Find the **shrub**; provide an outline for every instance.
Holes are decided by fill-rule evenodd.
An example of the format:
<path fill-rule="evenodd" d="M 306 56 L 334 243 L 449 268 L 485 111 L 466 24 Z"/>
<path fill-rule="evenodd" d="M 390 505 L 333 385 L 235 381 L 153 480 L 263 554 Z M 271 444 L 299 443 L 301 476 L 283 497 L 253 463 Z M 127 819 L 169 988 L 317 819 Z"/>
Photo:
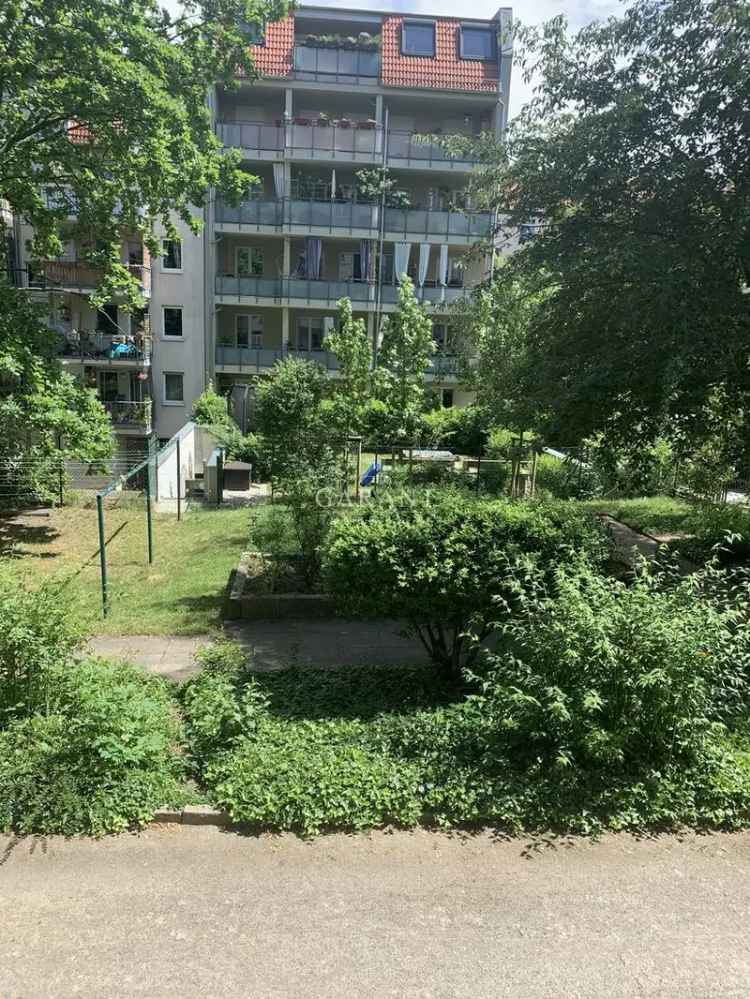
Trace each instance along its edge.
<path fill-rule="evenodd" d="M 435 662 L 458 678 L 463 664 L 474 660 L 478 644 L 491 633 L 497 620 L 511 609 L 516 593 L 531 563 L 552 566 L 569 558 L 572 550 L 585 551 L 597 562 L 603 562 L 608 548 L 602 529 L 587 515 L 570 506 L 474 500 L 454 490 L 425 490 L 385 495 L 347 519 L 334 523 L 327 547 L 326 574 L 329 588 L 345 614 L 406 619 L 410 630 L 417 635 Z"/>
<path fill-rule="evenodd" d="M 207 768 L 206 780 L 217 803 L 226 809 L 234 821 L 255 825 L 296 830 L 309 835 L 326 828 L 361 829 L 388 823 L 413 824 L 420 818 L 421 806 L 417 790 L 417 772 L 402 762 L 362 745 L 363 725 L 358 722 L 281 723 L 270 721 L 262 725 L 256 738 L 242 740 L 231 754 L 220 757 Z"/>
<path fill-rule="evenodd" d="M 21 717 L 41 708 L 45 703 L 48 672 L 65 661 L 81 640 L 81 632 L 69 614 L 69 604 L 61 584 L 44 581 L 34 590 L 22 589 L 16 576 L 7 570 L 0 572 L 0 674 L 0 729 L 12 718 Z"/>
<path fill-rule="evenodd" d="M 229 414 L 226 397 L 219 394 L 214 390 L 213 383 L 209 382 L 208 388 L 194 401 L 193 410 L 193 419 L 199 424 L 218 427 L 225 426 L 232 426 L 234 422 Z"/>
<path fill-rule="evenodd" d="M 494 672 L 489 685 L 491 710 L 516 759 L 541 759 L 547 766 L 605 773 L 643 774 L 664 767 L 695 764 L 723 729 L 723 723 L 742 707 L 750 665 L 750 626 L 735 610 L 696 596 L 696 580 L 688 579 L 669 586 L 660 575 L 641 572 L 629 588 L 582 565 L 576 571 L 557 569 L 555 595 L 528 605 L 524 612 L 503 626 L 510 650 L 493 658 Z"/>
<path fill-rule="evenodd" d="M 436 409 L 421 416 L 420 437 L 429 447 L 446 448 L 460 454 L 475 456 L 483 454 L 487 445 L 489 433 L 486 414 L 476 404 L 472 406 Z"/>
<path fill-rule="evenodd" d="M 46 673 L 47 713 L 14 720 L 0 736 L 0 830 L 24 833 L 99 835 L 145 824 L 160 805 L 180 802 L 184 794 L 180 784 L 182 769 L 176 750 L 180 735 L 175 709 L 164 682 L 147 676 L 134 668 L 93 660 L 60 666 Z"/>

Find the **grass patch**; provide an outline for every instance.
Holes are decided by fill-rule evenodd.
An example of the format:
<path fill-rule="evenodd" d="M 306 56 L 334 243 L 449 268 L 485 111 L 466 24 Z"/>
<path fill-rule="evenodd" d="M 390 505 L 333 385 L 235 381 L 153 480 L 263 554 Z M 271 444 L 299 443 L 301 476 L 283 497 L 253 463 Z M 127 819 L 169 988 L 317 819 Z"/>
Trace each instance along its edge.
<path fill-rule="evenodd" d="M 595 513 L 606 513 L 637 531 L 656 536 L 668 534 L 687 534 L 692 532 L 692 518 L 697 510 L 695 504 L 670 496 L 647 497 L 620 499 L 603 498 L 585 501 L 581 504 Z"/>
<path fill-rule="evenodd" d="M 73 507 L 54 510 L 47 519 L 28 515 L 0 520 L 0 553 L 20 580 L 32 585 L 40 578 L 54 578 L 63 583 L 62 595 L 90 633 L 103 635 L 164 634 L 192 635 L 206 633 L 221 623 L 225 588 L 231 571 L 236 566 L 241 552 L 247 547 L 249 510 L 240 508 L 190 511 L 180 523 L 174 515 L 156 515 L 153 522 L 155 561 L 149 566 L 147 559 L 146 520 L 143 506 L 108 507 L 106 511 L 106 546 L 108 562 L 110 614 L 106 620 L 102 618 L 96 509 Z"/>

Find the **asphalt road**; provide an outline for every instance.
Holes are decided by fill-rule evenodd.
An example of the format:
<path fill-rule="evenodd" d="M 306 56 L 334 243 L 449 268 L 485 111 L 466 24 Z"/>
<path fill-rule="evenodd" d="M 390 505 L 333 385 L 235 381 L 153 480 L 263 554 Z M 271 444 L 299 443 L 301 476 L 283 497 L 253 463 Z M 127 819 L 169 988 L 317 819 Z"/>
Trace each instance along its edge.
<path fill-rule="evenodd" d="M 750 834 L 639 841 L 622 835 L 597 843 L 496 841 L 489 835 L 455 839 L 425 832 L 326 837 L 307 844 L 290 837 L 245 838 L 210 828 L 165 827 L 102 841 L 0 840 L 0 998 L 81 997 L 242 997 L 246 999 L 485 999 L 615 999 L 619 997 L 709 998 L 750 996 Z"/>

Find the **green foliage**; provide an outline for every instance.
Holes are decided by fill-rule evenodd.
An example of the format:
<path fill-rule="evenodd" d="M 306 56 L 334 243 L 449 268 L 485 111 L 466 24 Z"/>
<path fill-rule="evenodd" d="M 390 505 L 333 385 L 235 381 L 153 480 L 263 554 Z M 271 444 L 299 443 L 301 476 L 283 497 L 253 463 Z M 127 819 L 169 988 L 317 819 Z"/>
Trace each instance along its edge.
<path fill-rule="evenodd" d="M 0 735 L 0 829 L 22 833 L 103 835 L 146 823 L 161 804 L 179 803 L 184 793 L 180 783 L 182 768 L 176 752 L 180 731 L 173 704 L 163 681 L 146 677 L 139 669 L 93 661 L 64 663 L 49 672 L 46 678 L 47 705 L 45 712 L 14 720 Z"/>
<path fill-rule="evenodd" d="M 63 370 L 57 354 L 56 335 L 45 326 L 40 308 L 29 301 L 28 294 L 9 287 L 0 281 L 0 459 L 4 464 L 8 477 L 8 483 L 19 496 L 45 501 L 57 494 L 60 459 L 71 458 L 99 465 L 112 454 L 113 442 L 110 420 L 94 392 L 81 386 Z"/>
<path fill-rule="evenodd" d="M 344 438 L 360 432 L 363 409 L 370 397 L 372 352 L 364 320 L 353 318 L 351 300 L 343 297 L 338 303 L 338 324 L 325 338 L 322 348 L 333 353 L 338 362 L 339 374 L 332 402 L 332 430 Z"/>
<path fill-rule="evenodd" d="M 709 0 L 635 0 L 619 15 L 569 34 L 563 17 L 520 33 L 521 61 L 537 82 L 532 100 L 511 123 L 505 145 L 478 177 L 477 204 L 499 205 L 510 230 L 538 219 L 544 224 L 506 266 L 512 279 L 544 290 L 526 325 L 514 397 L 573 441 L 616 426 L 621 439 L 653 439 L 669 415 L 687 427 L 700 417 L 701 404 L 723 386 L 732 411 L 746 413 L 750 382 L 746 363 L 747 299 L 742 292 L 750 251 L 750 165 L 741 152 L 750 144 L 750 122 L 743 110 L 748 84 L 748 4 Z"/>
<path fill-rule="evenodd" d="M 574 453 L 562 459 L 553 455 L 542 453 L 537 458 L 536 483 L 537 493 L 542 496 L 546 495 L 561 499 L 581 499 L 601 494 L 602 490 L 602 483 L 595 464 L 589 461 L 589 453 L 578 448 Z"/>
<path fill-rule="evenodd" d="M 453 675 L 460 676 L 462 666 L 473 661 L 477 650 L 471 636 L 482 642 L 505 614 L 511 612 L 526 575 L 537 562 L 549 568 L 569 558 L 572 550 L 585 551 L 598 563 L 606 557 L 607 546 L 599 526 L 585 513 L 565 504 L 538 504 L 477 500 L 447 489 L 389 493 L 353 515 L 334 524 L 327 547 L 325 569 L 328 586 L 345 614 L 406 619 L 436 663 Z"/>
<path fill-rule="evenodd" d="M 398 187 L 396 179 L 392 177 L 387 168 L 357 170 L 357 197 L 359 201 L 366 202 L 380 203 L 384 196 L 386 207 L 407 209 L 411 207 L 411 198 L 407 191 Z"/>
<path fill-rule="evenodd" d="M 241 169 L 239 155 L 225 151 L 213 132 L 205 93 L 216 85 L 235 87 L 237 71 L 251 78 L 254 73 L 250 51 L 241 27 L 242 21 L 274 20 L 285 15 L 288 6 L 279 0 L 219 0 L 210 4 L 199 1 L 173 14 L 146 0 L 72 0 L 9 0 L 0 16 L 0 61 L 4 69 L 0 126 L 3 154 L 0 158 L 0 189 L 15 213 L 35 227 L 33 251 L 38 258 L 55 257 L 61 250 L 59 234 L 63 224 L 81 237 L 88 262 L 107 271 L 98 296 L 103 302 L 119 291 L 140 299 L 128 268 L 119 263 L 123 232 L 143 233 L 154 256 L 160 251 L 152 231 L 157 222 L 174 231 L 172 212 L 197 231 L 200 224 L 194 211 L 205 204 L 210 188 L 217 185 L 230 199 L 238 199 L 253 179 Z M 72 129 L 80 125 L 89 135 L 72 142 Z"/>
<path fill-rule="evenodd" d="M 213 383 L 209 382 L 208 388 L 195 400 L 193 407 L 193 419 L 199 424 L 214 427 L 231 427 L 233 422 L 229 414 L 226 398 L 215 391 Z"/>
<path fill-rule="evenodd" d="M 275 478 L 293 475 L 316 464 L 327 444 L 328 433 L 321 412 L 321 404 L 328 391 L 328 382 L 325 370 L 315 362 L 290 357 L 276 363 L 269 376 L 263 379 L 258 386 L 256 402 L 256 421 L 258 430 L 263 439 Z"/>
<path fill-rule="evenodd" d="M 472 405 L 464 407 L 438 408 L 426 413 L 421 416 L 420 438 L 428 447 L 446 448 L 463 455 L 476 456 L 483 454 L 487 445 L 489 429 L 486 413 L 478 406 Z"/>
<path fill-rule="evenodd" d="M 80 630 L 71 618 L 63 585 L 46 581 L 32 589 L 24 588 L 7 568 L 0 571 L 0 619 L 3 623 L 0 633 L 0 731 L 11 720 L 43 709 L 47 701 L 48 676 L 53 669 L 66 661 L 81 640 Z"/>
<path fill-rule="evenodd" d="M 629 586 L 597 574 L 586 565 L 573 569 L 557 569 L 553 596 L 534 601 L 503 627 L 509 650 L 493 658 L 494 671 L 485 686 L 497 728 L 507 738 L 515 758 L 542 760 L 547 767 L 634 775 L 673 765 L 694 765 L 722 732 L 724 723 L 744 706 L 750 663 L 750 629 L 743 615 L 707 599 L 696 599 L 697 581 L 688 579 L 669 585 L 660 577 L 642 571 Z"/>
<path fill-rule="evenodd" d="M 419 416 L 424 407 L 425 395 L 424 381 L 431 357 L 435 351 L 431 320 L 424 306 L 417 300 L 411 280 L 405 275 L 398 275 L 400 281 L 397 311 L 386 316 L 379 353 L 378 392 L 388 409 L 397 439 L 414 440 Z"/>

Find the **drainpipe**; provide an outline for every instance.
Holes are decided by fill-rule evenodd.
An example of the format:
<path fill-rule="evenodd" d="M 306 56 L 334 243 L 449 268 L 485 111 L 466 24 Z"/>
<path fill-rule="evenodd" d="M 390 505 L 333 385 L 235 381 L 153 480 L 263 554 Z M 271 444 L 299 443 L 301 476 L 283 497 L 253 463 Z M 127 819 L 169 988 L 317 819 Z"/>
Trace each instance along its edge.
<path fill-rule="evenodd" d="M 379 335 L 381 323 L 382 297 L 384 237 L 385 231 L 386 197 L 385 183 L 381 192 L 380 207 L 378 251 L 377 268 L 378 278 L 376 292 L 375 327 L 373 341 L 373 367 L 377 369 L 378 363 L 379 341 Z M 390 116 L 389 107 L 385 106 L 385 118 L 383 128 L 382 178 L 385 182 L 385 172 L 387 168 L 389 137 L 389 122 Z"/>

